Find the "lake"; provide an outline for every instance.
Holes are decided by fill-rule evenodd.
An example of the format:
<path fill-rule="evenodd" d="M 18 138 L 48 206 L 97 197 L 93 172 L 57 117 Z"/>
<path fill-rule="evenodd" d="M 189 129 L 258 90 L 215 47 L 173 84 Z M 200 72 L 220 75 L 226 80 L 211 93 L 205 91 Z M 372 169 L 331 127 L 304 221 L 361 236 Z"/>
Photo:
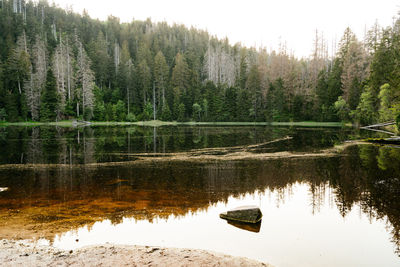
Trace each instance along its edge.
<path fill-rule="evenodd" d="M 227 127 L 206 126 L 118 127 L 98 127 L 68 128 L 38 127 L 0 127 L 0 186 L 9 189 L 0 193 L 0 238 L 30 238 L 64 249 L 73 249 L 88 245 L 108 243 L 205 249 L 264 261 L 278 266 L 400 266 L 400 147 L 380 146 L 354 141 L 380 134 L 348 128 L 243 126 Z M 232 224 L 219 218 L 219 213 L 242 205 L 258 205 L 263 213 L 262 223 L 254 226 Z"/>

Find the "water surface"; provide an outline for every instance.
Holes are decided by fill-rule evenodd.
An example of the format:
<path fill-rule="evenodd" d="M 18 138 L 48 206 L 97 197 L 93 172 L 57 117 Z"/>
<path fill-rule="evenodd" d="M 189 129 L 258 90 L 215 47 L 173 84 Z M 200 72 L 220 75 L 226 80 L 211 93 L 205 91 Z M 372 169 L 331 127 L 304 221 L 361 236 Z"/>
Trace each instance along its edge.
<path fill-rule="evenodd" d="M 0 192 L 0 238 L 41 238 L 57 247 L 72 249 L 86 245 L 107 243 L 149 245 L 206 249 L 265 261 L 278 266 L 399 266 L 400 244 L 400 148 L 365 144 L 354 145 L 344 142 L 375 135 L 369 132 L 359 132 L 350 128 L 313 128 L 259 127 L 118 127 L 64 128 L 49 127 L 25 128 L 12 127 L 0 128 L 0 187 L 8 187 L 8 191 Z M 245 230 L 218 218 L 219 213 L 235 207 L 250 204 L 259 205 L 264 215 L 260 228 Z M 235 154 L 244 150 L 256 157 L 231 160 L 217 160 L 227 154 Z M 326 155 L 320 152 L 346 143 L 343 149 Z M 212 154 L 212 160 L 198 160 L 199 155 Z M 178 153 L 187 153 L 178 160 L 168 160 Z M 289 152 L 280 157 L 267 158 L 281 152 Z"/>

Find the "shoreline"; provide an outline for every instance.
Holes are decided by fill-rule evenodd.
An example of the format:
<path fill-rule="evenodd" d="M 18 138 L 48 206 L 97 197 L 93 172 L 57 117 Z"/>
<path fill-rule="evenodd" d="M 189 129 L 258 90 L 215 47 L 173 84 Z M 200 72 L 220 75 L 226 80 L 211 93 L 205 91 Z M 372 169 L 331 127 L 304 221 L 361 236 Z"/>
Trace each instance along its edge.
<path fill-rule="evenodd" d="M 98 126 L 148 126 L 152 127 L 167 126 L 289 126 L 312 127 L 352 127 L 352 123 L 334 122 L 316 122 L 312 121 L 290 122 L 197 122 L 191 121 L 187 122 L 167 121 L 152 120 L 150 121 L 126 122 L 118 122 L 112 121 L 108 122 L 88 121 L 90 122 L 74 125 L 73 120 L 65 120 L 67 121 L 49 122 L 0 122 L 0 127 L 15 126 L 24 126 L 22 127 L 31 126 L 48 126 L 71 127 Z"/>
<path fill-rule="evenodd" d="M 261 266 L 272 267 L 272 265 L 243 257 L 237 257 L 210 251 L 195 249 L 167 248 L 151 246 L 137 246 L 105 244 L 85 247 L 74 250 L 64 250 L 53 247 L 49 245 L 40 245 L 31 240 L 12 240 L 4 239 L 0 241 L 0 262 L 2 262 L 2 266 L 67 266 L 137 266 L 228 266 Z"/>

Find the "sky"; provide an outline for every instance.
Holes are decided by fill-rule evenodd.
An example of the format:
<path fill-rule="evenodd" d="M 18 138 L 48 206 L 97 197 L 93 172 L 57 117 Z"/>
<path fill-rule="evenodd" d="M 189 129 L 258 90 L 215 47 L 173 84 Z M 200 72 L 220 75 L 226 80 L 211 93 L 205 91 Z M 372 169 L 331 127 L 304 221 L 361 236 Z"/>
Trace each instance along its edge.
<path fill-rule="evenodd" d="M 264 47 L 269 50 L 278 48 L 280 43 L 285 43 L 289 51 L 294 53 L 298 57 L 306 57 L 311 55 L 316 30 L 323 34 L 329 46 L 329 51 L 332 51 L 333 43 L 339 41 L 346 27 L 350 27 L 360 40 L 366 31 L 377 21 L 380 26 L 386 27 L 392 25 L 394 18 L 400 10 L 400 0 L 328 0 L 241 0 L 203 0 L 199 1 L 183 0 L 120 0 L 105 1 L 93 0 L 53 0 L 57 4 L 63 8 L 71 6 L 73 10 L 79 13 L 86 9 L 91 17 L 106 20 L 109 15 L 119 17 L 122 22 L 129 22 L 133 19 L 142 20 L 149 18 L 155 22 L 165 21 L 170 24 L 177 23 L 205 30 L 221 39 L 227 37 L 232 45 L 239 42 L 247 46 Z"/>

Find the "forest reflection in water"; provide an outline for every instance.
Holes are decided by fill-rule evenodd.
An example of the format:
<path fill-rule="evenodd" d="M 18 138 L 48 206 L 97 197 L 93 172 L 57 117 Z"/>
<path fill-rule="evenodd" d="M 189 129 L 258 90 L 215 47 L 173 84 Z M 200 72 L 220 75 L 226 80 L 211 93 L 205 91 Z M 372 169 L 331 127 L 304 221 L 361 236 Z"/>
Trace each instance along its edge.
<path fill-rule="evenodd" d="M 219 211 L 234 203 L 239 205 L 244 201 L 251 200 L 269 205 L 282 205 L 303 194 L 308 195 L 305 202 L 299 202 L 293 212 L 298 209 L 314 218 L 320 213 L 328 212 L 334 219 L 353 217 L 355 209 L 360 212 L 361 222 L 385 226 L 387 232 L 381 233 L 380 239 L 390 237 L 386 244 L 376 243 L 381 249 L 393 246 L 392 255 L 400 255 L 400 148 L 365 144 L 349 146 L 336 156 L 324 157 L 282 158 L 269 159 L 201 162 L 191 161 L 133 161 L 118 165 L 55 164 L 48 167 L 10 167 L 0 168 L 0 187 L 9 187 L 8 191 L 0 192 L 0 238 L 47 238 L 61 246 L 66 234 L 76 237 L 70 230 L 76 231 L 82 227 L 97 228 L 100 221 L 109 222 L 111 226 L 119 227 L 130 220 L 147 230 L 142 240 L 154 240 L 158 238 L 156 229 L 162 229 L 163 222 L 177 231 L 174 235 L 179 236 L 179 224 L 189 220 L 198 220 L 197 225 L 202 222 L 211 224 L 204 227 L 230 232 L 234 227 L 221 220 L 217 220 Z M 262 128 L 253 129 L 233 129 L 233 140 L 227 144 L 231 146 L 264 142 L 289 135 L 291 139 L 263 148 L 273 151 L 290 150 L 296 152 L 308 151 L 315 152 L 351 137 L 352 133 L 335 129 L 297 130 L 283 129 L 279 131 Z M 119 148 L 107 138 L 100 142 L 93 131 L 92 137 L 85 140 L 86 144 L 82 147 L 82 138 L 76 145 L 76 138 L 54 138 L 58 143 L 54 148 L 72 150 L 76 162 L 96 162 L 101 154 L 124 153 L 129 138 L 119 138 L 125 140 Z M 3 164 L 15 162 L 17 153 L 29 155 L 31 142 L 40 142 L 37 157 L 22 157 L 25 163 L 32 161 L 50 163 L 69 162 L 68 154 L 46 152 L 46 138 L 32 139 L 33 130 L 26 139 L 19 137 L 2 144 L 12 156 L 8 158 L 1 153 Z M 222 143 L 216 141 L 219 135 L 229 135 L 229 130 L 211 128 L 207 135 L 201 135 L 201 142 L 193 142 L 193 128 L 185 134 L 178 132 L 185 141 L 181 143 L 166 133 L 164 137 L 172 139 L 165 151 L 183 151 L 186 141 L 188 148 L 219 147 Z M 279 216 L 271 217 L 267 209 L 260 235 L 270 222 L 283 223 Z M 131 147 L 136 154 L 145 152 L 142 143 Z M 368 240 L 366 232 L 357 242 L 361 246 Z M 158 134 L 156 152 L 163 145 Z M 262 254 L 250 256 L 263 259 L 264 252 L 258 252 Z M 380 250 L 370 256 L 379 259 Z M 138 237 L 132 236 L 131 240 L 134 244 Z M 274 194 L 273 203 L 267 197 Z M 225 251 L 221 251 L 235 255 L 235 251 Z M 120 134 L 117 130 L 111 128 L 110 131 Z M 237 231 L 232 235 L 241 238 Z M 217 221 L 206 221 L 213 217 Z M 135 138 L 144 142 L 142 137 Z M 275 256 L 266 254 L 270 259 Z M 107 236 L 103 230 L 102 235 Z"/>
<path fill-rule="evenodd" d="M 151 153 L 156 154 L 188 151 L 196 149 L 228 147 L 258 144 L 284 138 L 289 136 L 290 138 L 259 149 L 255 153 L 267 153 L 283 151 L 311 152 L 330 147 L 343 141 L 360 137 L 376 136 L 375 133 L 364 131 L 360 132 L 350 128 L 307 128 L 285 127 L 248 126 L 228 127 L 213 127 L 209 126 L 195 127 L 95 127 L 73 128 L 49 127 L 0 127 L 0 146 L 3 150 L 0 154 L 0 164 L 81 164 L 135 160 L 138 154 Z"/>

